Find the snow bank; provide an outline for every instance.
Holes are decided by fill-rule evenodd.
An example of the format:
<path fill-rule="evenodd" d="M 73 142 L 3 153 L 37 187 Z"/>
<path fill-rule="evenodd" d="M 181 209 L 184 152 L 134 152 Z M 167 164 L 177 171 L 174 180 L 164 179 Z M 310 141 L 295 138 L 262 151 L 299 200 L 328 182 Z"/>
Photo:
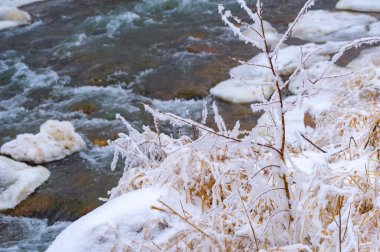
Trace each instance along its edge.
<path fill-rule="evenodd" d="M 335 12 L 324 10 L 313 10 L 306 13 L 295 26 L 292 33 L 292 36 L 304 40 L 315 42 L 337 41 L 344 40 L 351 40 L 367 36 L 369 31 L 368 26 L 372 23 L 377 22 L 376 18 L 369 15 L 346 12 Z M 375 30 L 373 30 L 371 35 L 375 35 Z"/>
<path fill-rule="evenodd" d="M 70 122 L 63 122 L 55 120 L 49 120 L 42 125 L 41 125 L 39 133 L 35 135 L 31 134 L 20 134 L 13 140 L 4 144 L 0 149 L 1 153 L 11 156 L 15 160 L 32 162 L 35 163 L 45 163 L 61 159 L 68 155 L 81 150 L 85 147 L 85 144 L 81 137 L 75 132 L 74 128 Z"/>
<path fill-rule="evenodd" d="M 139 240 L 143 240 L 147 234 L 143 232 L 144 225 L 149 225 L 154 226 L 156 221 L 161 221 L 158 228 L 165 229 L 167 226 L 162 218 L 164 214 L 157 210 L 151 208 L 153 205 L 158 206 L 159 204 L 157 200 L 167 195 L 167 190 L 155 188 L 148 188 L 130 192 L 113 199 L 76 221 L 66 228 L 55 240 L 48 249 L 47 252 L 54 252 L 69 251 L 73 252 L 88 251 L 97 251 L 101 252 L 116 251 L 122 251 L 127 248 L 131 243 L 135 243 Z M 157 232 L 153 236 L 158 234 L 159 230 L 154 230 Z"/>
<path fill-rule="evenodd" d="M 9 28 L 22 25 L 30 24 L 31 22 L 31 16 L 26 12 L 15 7 L 11 7 L 3 6 L 0 5 L 0 30 Z"/>
<path fill-rule="evenodd" d="M 346 10 L 358 11 L 365 12 L 380 12 L 380 1 L 376 0 L 339 0 L 336 6 L 337 9 Z"/>
<path fill-rule="evenodd" d="M 9 159 L 3 156 L 0 156 L 0 210 L 10 209 L 15 207 L 45 181 L 47 180 L 51 173 L 45 168 L 41 166 L 34 167 L 26 165 L 26 164 Z"/>

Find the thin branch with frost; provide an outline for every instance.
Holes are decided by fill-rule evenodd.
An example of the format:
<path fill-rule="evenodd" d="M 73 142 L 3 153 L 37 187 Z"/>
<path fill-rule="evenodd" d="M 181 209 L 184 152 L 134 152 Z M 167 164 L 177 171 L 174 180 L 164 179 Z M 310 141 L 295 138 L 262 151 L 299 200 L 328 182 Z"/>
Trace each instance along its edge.
<path fill-rule="evenodd" d="M 364 37 L 366 38 L 362 38 L 355 40 L 341 48 L 338 53 L 337 53 L 332 57 L 331 61 L 332 63 L 336 63 L 343 55 L 347 50 L 354 48 L 358 48 L 364 44 L 371 45 L 380 42 L 380 37 Z"/>
<path fill-rule="evenodd" d="M 277 55 L 281 47 L 290 35 L 293 30 L 295 26 L 299 21 L 304 14 L 315 4 L 315 0 L 308 0 L 304 5 L 293 22 L 288 28 L 287 30 L 282 37 L 273 51 L 270 56 L 271 58 L 275 56 L 273 55 Z"/>

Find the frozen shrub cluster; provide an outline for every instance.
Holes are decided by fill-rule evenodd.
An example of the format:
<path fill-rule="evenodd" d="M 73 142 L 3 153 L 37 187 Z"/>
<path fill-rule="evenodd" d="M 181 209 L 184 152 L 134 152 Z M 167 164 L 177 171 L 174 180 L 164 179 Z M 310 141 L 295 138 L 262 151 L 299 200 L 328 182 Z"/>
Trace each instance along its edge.
<path fill-rule="evenodd" d="M 153 226 L 155 235 L 147 235 L 143 241 L 128 244 L 127 249 L 138 250 L 145 247 L 150 250 L 241 251 L 355 251 L 376 249 L 380 241 L 379 225 L 380 201 L 378 183 L 380 164 L 380 119 L 379 100 L 380 72 L 376 68 L 377 60 L 372 62 L 373 66 L 352 74 L 330 71 L 347 49 L 380 41 L 380 38 L 363 38 L 348 44 L 336 52 L 331 61 L 324 61 L 317 73 L 312 78 L 306 68 L 308 60 L 322 50 L 323 46 L 301 55 L 299 64 L 284 82 L 276 65 L 277 55 L 297 22 L 315 2 L 309 0 L 272 51 L 266 41 L 261 1 L 257 1 L 254 11 L 242 0 L 236 0 L 251 18 L 253 24 L 245 23 L 220 5 L 219 10 L 223 20 L 237 36 L 261 50 L 266 56 L 267 64 L 256 66 L 268 69 L 272 72 L 274 94 L 267 100 L 263 95 L 261 103 L 251 105 L 253 112 L 265 111 L 256 127 L 249 131 L 240 130 L 238 121 L 233 129 L 227 129 L 216 105 L 212 105 L 217 130 L 206 125 L 207 109 L 205 104 L 202 122 L 198 122 L 168 113 L 160 112 L 148 106 L 144 107 L 154 118 L 155 130 L 145 126 L 141 133 L 120 117 L 126 126 L 129 134 L 120 134 L 119 138 L 111 143 L 115 149 L 114 168 L 120 156 L 124 159 L 125 165 L 124 173 L 118 185 L 110 193 L 110 199 L 132 191 L 144 188 L 167 188 L 170 194 L 151 207 L 153 211 L 163 212 L 161 219 L 149 220 L 139 233 L 151 233 Z M 192 137 L 183 135 L 176 138 L 160 133 L 158 121 L 169 122 L 176 126 L 191 128 L 194 132 Z M 254 39 L 247 37 L 238 29 L 236 24 L 247 26 L 257 34 Z M 299 86 L 296 96 L 285 97 L 282 91 L 290 85 Z M 165 239 L 155 239 L 160 232 L 166 232 Z"/>

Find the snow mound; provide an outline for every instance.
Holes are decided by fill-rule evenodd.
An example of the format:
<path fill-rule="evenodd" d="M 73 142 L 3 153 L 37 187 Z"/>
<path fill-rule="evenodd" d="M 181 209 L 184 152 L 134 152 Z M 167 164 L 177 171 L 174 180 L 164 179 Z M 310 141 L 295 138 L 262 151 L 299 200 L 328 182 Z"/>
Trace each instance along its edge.
<path fill-rule="evenodd" d="M 30 24 L 31 22 L 31 16 L 26 12 L 15 7 L 11 7 L 3 6 L 0 5 L 0 30 L 9 28 L 22 25 Z"/>
<path fill-rule="evenodd" d="M 358 11 L 365 12 L 380 12 L 380 1 L 374 0 L 339 0 L 336 6 L 337 9 L 346 10 Z"/>
<path fill-rule="evenodd" d="M 55 120 L 49 120 L 42 125 L 41 125 L 39 133 L 35 135 L 31 134 L 20 134 L 13 140 L 4 144 L 0 149 L 1 153 L 11 156 L 15 160 L 32 162 L 35 163 L 44 163 L 58 160 L 81 150 L 86 146 L 80 135 L 75 132 L 74 128 L 70 122 L 63 122 Z"/>
<path fill-rule="evenodd" d="M 2 156 L 0 156 L 0 210 L 10 209 L 15 207 L 45 181 L 47 180 L 51 173 L 45 168 L 41 166 L 33 167 L 20 162 L 18 162 Z"/>
<path fill-rule="evenodd" d="M 368 27 L 371 23 L 377 22 L 376 18 L 369 15 L 346 12 L 335 12 L 324 10 L 314 10 L 306 13 L 295 26 L 291 36 L 304 40 L 315 42 L 350 40 L 368 36 L 369 32 Z M 371 35 L 374 35 L 375 30 L 373 30 Z"/>
<path fill-rule="evenodd" d="M 80 252 L 81 251 L 121 251 L 131 243 L 134 243 L 146 235 L 142 231 L 147 220 L 152 225 L 154 221 L 164 215 L 162 212 L 152 209 L 152 205 L 158 205 L 158 199 L 168 193 L 165 189 L 146 188 L 140 190 L 129 192 L 111 200 L 73 223 L 64 230 L 55 240 L 48 249 L 47 252 L 62 251 Z M 163 221 L 162 230 L 166 227 Z"/>

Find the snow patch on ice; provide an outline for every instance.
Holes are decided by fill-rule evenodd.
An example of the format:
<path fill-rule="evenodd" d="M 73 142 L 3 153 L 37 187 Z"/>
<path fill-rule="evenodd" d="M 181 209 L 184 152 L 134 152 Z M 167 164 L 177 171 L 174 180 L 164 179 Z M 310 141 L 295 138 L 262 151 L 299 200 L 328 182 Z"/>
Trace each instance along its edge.
<path fill-rule="evenodd" d="M 20 162 L 15 161 L 0 155 L 0 210 L 11 209 L 15 207 L 45 181 L 47 180 L 51 173 L 45 168 L 41 166 L 33 167 Z"/>
<path fill-rule="evenodd" d="M 18 7 L 19 7 L 33 3 L 37 2 L 46 1 L 44 0 L 3 0 L 0 2 L 0 6 Z"/>
<path fill-rule="evenodd" d="M 251 59 L 245 64 L 240 65 L 231 69 L 230 72 L 231 79 L 221 82 L 209 91 L 212 95 L 224 100 L 235 103 L 249 103 L 259 101 L 263 94 L 266 98 L 270 97 L 274 90 L 273 84 L 274 78 L 272 72 L 269 68 L 269 63 L 265 54 L 261 53 Z M 303 61 L 304 63 L 304 68 L 314 68 L 310 71 L 317 71 L 316 63 L 329 60 L 331 54 L 338 52 L 345 42 L 329 42 L 322 45 L 311 43 L 300 46 L 290 46 L 280 49 L 277 56 L 274 59 L 274 64 L 279 75 L 284 76 L 288 76 L 292 74 Z M 307 54 L 315 53 L 306 61 Z M 296 83 L 301 84 L 298 80 Z"/>
<path fill-rule="evenodd" d="M 0 30 L 1 30 L 17 26 L 29 24 L 31 23 L 31 16 L 25 11 L 19 9 L 15 7 L 1 6 L 1 3 L 0 5 Z"/>
<path fill-rule="evenodd" d="M 376 0 L 339 0 L 336 6 L 337 9 L 346 10 L 358 11 L 365 12 L 380 12 L 380 1 Z"/>
<path fill-rule="evenodd" d="M 55 120 L 49 120 L 41 126 L 39 133 L 35 135 L 31 134 L 20 134 L 13 140 L 4 144 L 0 149 L 0 152 L 4 154 L 9 155 L 13 158 L 20 161 L 27 161 L 35 163 L 45 163 L 61 159 L 68 155 L 81 150 L 86 146 L 80 135 L 75 132 L 74 128 L 70 122 L 62 122 Z"/>
<path fill-rule="evenodd" d="M 292 33 L 292 36 L 305 40 L 315 42 L 350 40 L 367 36 L 369 32 L 367 26 L 377 21 L 376 18 L 369 15 L 346 12 L 335 12 L 324 10 L 314 10 L 306 13 L 295 26 Z"/>

